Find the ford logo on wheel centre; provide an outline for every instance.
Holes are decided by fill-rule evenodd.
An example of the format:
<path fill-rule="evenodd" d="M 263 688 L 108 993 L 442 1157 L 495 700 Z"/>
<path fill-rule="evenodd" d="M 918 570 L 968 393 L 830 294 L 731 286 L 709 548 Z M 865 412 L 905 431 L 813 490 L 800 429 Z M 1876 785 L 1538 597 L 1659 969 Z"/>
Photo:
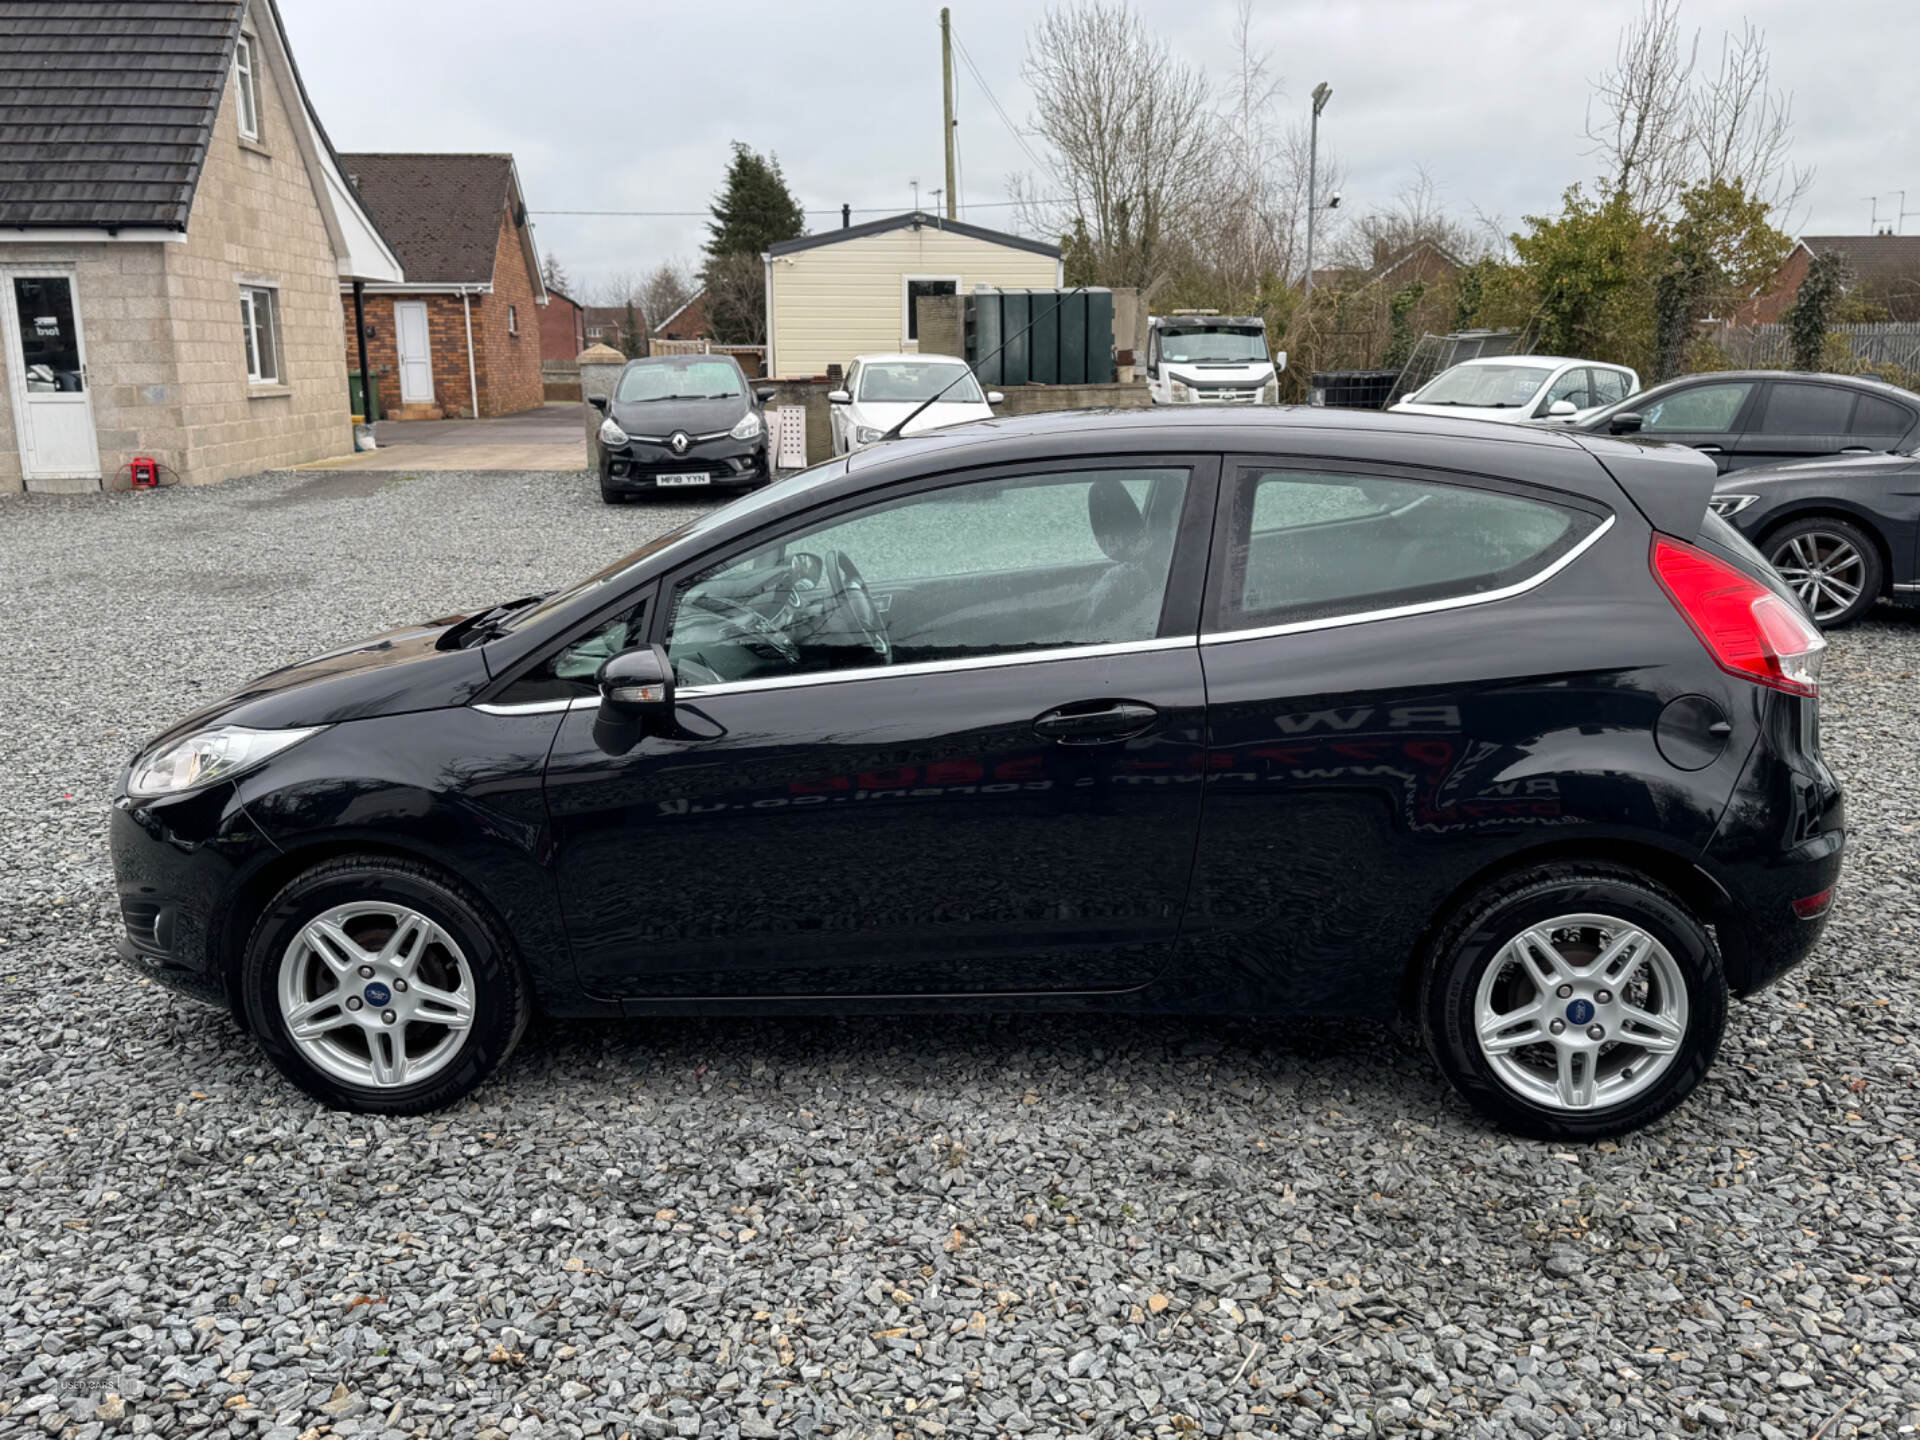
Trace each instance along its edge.
<path fill-rule="evenodd" d="M 1575 999 L 1567 1006 L 1566 1017 L 1569 1023 L 1577 1026 L 1586 1025 L 1593 1019 L 1596 1007 L 1587 999 Z"/>
<path fill-rule="evenodd" d="M 364 992 L 364 998 L 369 1005 L 376 1007 L 385 1007 L 391 999 L 391 992 L 388 985 L 374 981 L 366 986 Z"/>

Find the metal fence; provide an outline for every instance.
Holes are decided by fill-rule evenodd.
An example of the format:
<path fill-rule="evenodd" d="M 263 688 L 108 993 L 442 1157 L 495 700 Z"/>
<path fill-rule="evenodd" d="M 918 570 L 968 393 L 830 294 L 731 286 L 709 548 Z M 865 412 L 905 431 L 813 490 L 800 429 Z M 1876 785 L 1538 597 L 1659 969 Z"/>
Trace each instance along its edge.
<path fill-rule="evenodd" d="M 1424 334 L 1414 347 L 1386 401 L 1389 405 L 1450 367 L 1477 358 L 1530 353 L 1532 343 L 1531 331 L 1471 330 L 1442 335 Z"/>
<path fill-rule="evenodd" d="M 1920 371 L 1920 324 L 1908 323 L 1838 325 L 1829 329 L 1829 341 L 1842 338 L 1850 349 L 1854 365 L 1862 370 L 1870 366 L 1890 366 L 1909 371 Z M 1791 342 L 1785 325 L 1778 323 L 1747 326 L 1724 326 L 1708 337 L 1727 357 L 1734 368 L 1785 368 L 1791 363 Z"/>

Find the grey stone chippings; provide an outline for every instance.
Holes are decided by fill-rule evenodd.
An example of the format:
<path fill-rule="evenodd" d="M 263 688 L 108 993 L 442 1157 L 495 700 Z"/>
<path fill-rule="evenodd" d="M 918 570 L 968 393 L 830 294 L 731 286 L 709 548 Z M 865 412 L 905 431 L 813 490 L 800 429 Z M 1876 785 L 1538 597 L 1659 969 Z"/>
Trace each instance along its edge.
<path fill-rule="evenodd" d="M 1618 1144 L 1560 1149 L 1493 1134 L 1462 1109 L 1418 1048 L 1378 1026 L 1083 1017 L 538 1025 L 501 1077 L 451 1112 L 417 1119 L 358 1118 L 320 1110 L 276 1077 L 230 1019 L 137 980 L 109 958 L 118 923 L 104 838 L 111 784 L 137 743 L 264 669 L 378 630 L 568 582 L 705 507 L 675 503 L 604 508 L 588 476 L 304 474 L 130 497 L 0 500 L 0 1066 L 9 1132 L 0 1163 L 0 1433 L 49 1436 L 428 1437 L 1621 1435 L 1888 1436 L 1920 1424 L 1920 1118 L 1915 968 L 1920 961 L 1920 615 L 1889 612 L 1832 639 L 1823 727 L 1857 829 L 1839 907 L 1814 963 L 1732 1013 L 1718 1068 L 1679 1114 Z"/>

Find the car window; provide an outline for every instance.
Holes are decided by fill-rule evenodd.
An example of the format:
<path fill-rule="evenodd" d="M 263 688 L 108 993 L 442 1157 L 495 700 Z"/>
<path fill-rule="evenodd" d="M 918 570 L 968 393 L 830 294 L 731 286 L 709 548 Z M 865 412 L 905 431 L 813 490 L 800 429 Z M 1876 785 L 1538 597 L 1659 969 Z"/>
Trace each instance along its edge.
<path fill-rule="evenodd" d="M 1583 367 L 1570 370 L 1553 382 L 1542 402 L 1549 406 L 1562 399 L 1570 401 L 1578 408 L 1585 409 L 1592 404 L 1589 394 L 1591 370 Z"/>
<path fill-rule="evenodd" d="M 1626 399 L 1630 392 L 1630 383 L 1627 375 L 1620 371 L 1602 368 L 1595 368 L 1590 371 L 1592 375 L 1596 404 L 1611 404 Z"/>
<path fill-rule="evenodd" d="M 744 394 L 740 371 L 731 360 L 700 360 L 689 362 L 654 362 L 629 366 L 621 376 L 615 398 L 621 402 L 632 403 L 673 399 L 713 399 L 737 397 Z"/>
<path fill-rule="evenodd" d="M 680 684 L 713 684 L 906 663 L 958 660 L 1040 649 L 1146 640 L 1156 636 L 1187 479 L 1184 467 L 1089 471 L 976 481 L 906 497 L 790 532 L 693 577 L 678 587 L 667 642 Z"/>
<path fill-rule="evenodd" d="M 1753 388 L 1752 382 L 1725 382 L 1682 389 L 1647 403 L 1640 410 L 1643 433 L 1676 432 L 1722 432 L 1730 429 Z"/>
<path fill-rule="evenodd" d="M 1771 386 L 1757 430 L 1763 433 L 1783 435 L 1837 435 L 1846 433 L 1851 422 L 1855 393 L 1835 386 L 1777 381 Z"/>
<path fill-rule="evenodd" d="M 496 698 L 502 703 L 519 704 L 592 695 L 599 666 L 611 656 L 646 642 L 648 597 L 643 597 L 574 640 L 516 680 Z"/>
<path fill-rule="evenodd" d="M 1422 404 L 1494 408 L 1511 408 L 1528 404 L 1551 373 L 1546 366 L 1513 364 L 1461 364 L 1443 372 L 1411 398 Z"/>
<path fill-rule="evenodd" d="M 1859 396 L 1849 433 L 1854 436 L 1892 444 L 1904 436 L 1913 424 L 1913 415 L 1907 408 L 1876 396 L 1863 394 Z"/>
<path fill-rule="evenodd" d="M 858 400 L 871 403 L 919 403 L 945 392 L 942 398 L 947 401 L 985 403 L 980 389 L 967 365 L 958 362 L 934 363 L 907 361 L 890 362 L 880 361 L 863 366 L 858 379 L 859 389 L 853 393 Z"/>
<path fill-rule="evenodd" d="M 1226 630 L 1316 620 L 1490 591 L 1515 583 L 1551 563 L 1601 523 L 1593 514 L 1532 498 L 1451 483 L 1278 468 L 1248 468 L 1235 487 L 1220 626 Z"/>

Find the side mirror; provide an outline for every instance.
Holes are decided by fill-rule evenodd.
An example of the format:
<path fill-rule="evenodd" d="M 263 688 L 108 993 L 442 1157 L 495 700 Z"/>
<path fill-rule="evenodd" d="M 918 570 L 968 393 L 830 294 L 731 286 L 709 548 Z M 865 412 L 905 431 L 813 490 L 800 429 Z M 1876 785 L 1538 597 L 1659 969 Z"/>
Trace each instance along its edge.
<path fill-rule="evenodd" d="M 1623 411 L 1613 414 L 1608 423 L 1609 432 L 1617 435 L 1641 432 L 1644 420 L 1640 413 L 1632 411 Z"/>
<path fill-rule="evenodd" d="M 1561 418 L 1573 416 L 1577 413 L 1578 408 L 1571 400 L 1565 399 L 1553 401 L 1546 412 L 1548 416 Z"/>
<path fill-rule="evenodd" d="M 604 661 L 595 675 L 600 694 L 602 714 L 625 720 L 672 716 L 674 706 L 674 675 L 665 647 L 658 643 L 621 652 Z"/>
<path fill-rule="evenodd" d="M 989 405 L 996 405 L 1004 403 L 1005 397 L 1002 391 L 995 390 L 986 391 L 986 400 Z"/>
<path fill-rule="evenodd" d="M 588 403 L 595 409 L 603 413 L 608 410 L 608 398 L 603 396 L 589 396 Z"/>
<path fill-rule="evenodd" d="M 851 403 L 852 398 L 849 392 L 843 389 L 837 389 L 828 392 L 826 398 L 829 404 L 838 405 L 846 405 Z"/>
<path fill-rule="evenodd" d="M 753 391 L 756 401 L 763 405 L 774 398 L 777 392 L 774 387 L 769 386 L 757 387 Z"/>

